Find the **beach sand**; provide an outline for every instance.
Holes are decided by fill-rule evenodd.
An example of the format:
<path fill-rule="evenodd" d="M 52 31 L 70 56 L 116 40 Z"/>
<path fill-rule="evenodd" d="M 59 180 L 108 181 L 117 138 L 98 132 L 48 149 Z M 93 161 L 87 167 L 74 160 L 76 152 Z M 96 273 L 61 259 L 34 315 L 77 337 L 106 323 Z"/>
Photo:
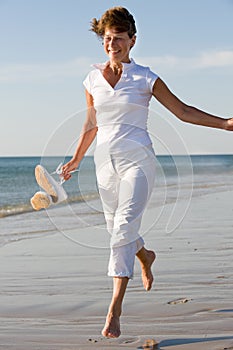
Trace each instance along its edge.
<path fill-rule="evenodd" d="M 109 249 L 91 248 L 82 246 L 74 241 L 85 242 L 86 237 L 92 237 L 93 247 L 98 236 L 98 229 L 89 227 L 70 232 L 68 238 L 59 232 L 38 238 L 28 239 L 8 244 L 0 248 L 0 291 L 1 295 L 0 312 L 0 349 L 9 350 L 30 350 L 129 349 L 143 349 L 146 339 L 153 339 L 159 343 L 158 349 L 175 350 L 220 350 L 233 349 L 233 192 L 223 192 L 192 198 L 189 209 L 178 228 L 166 234 L 167 215 L 172 205 L 167 205 L 154 226 L 145 234 L 146 247 L 156 250 L 157 258 L 154 268 L 155 281 L 151 292 L 144 291 L 141 282 L 139 265 L 136 261 L 134 279 L 130 281 L 124 303 L 121 325 L 122 335 L 117 339 L 105 339 L 100 335 L 111 296 L 112 282 L 106 275 Z M 151 208 L 146 213 L 143 225 L 155 222 L 155 209 Z"/>

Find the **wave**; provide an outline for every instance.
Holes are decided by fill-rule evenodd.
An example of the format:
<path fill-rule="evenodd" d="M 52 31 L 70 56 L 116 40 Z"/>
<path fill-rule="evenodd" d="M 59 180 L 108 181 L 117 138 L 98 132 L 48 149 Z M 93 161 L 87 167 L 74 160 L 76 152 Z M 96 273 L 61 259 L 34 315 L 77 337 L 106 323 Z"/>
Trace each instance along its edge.
<path fill-rule="evenodd" d="M 184 189 L 193 187 L 197 193 L 205 193 L 209 191 L 217 191 L 232 187 L 233 163 L 233 155 L 204 155 L 206 156 L 191 155 L 190 157 L 184 156 L 157 156 L 157 166 L 156 191 L 166 193 L 173 198 L 174 194 L 171 189 L 175 191 L 180 187 Z M 34 173 L 35 166 L 41 160 L 37 157 L 9 158 L 0 158 L 0 191 L 1 195 L 0 200 L 0 218 L 32 212 L 33 210 L 30 204 L 30 198 L 38 190 L 38 186 L 35 180 Z M 91 200 L 99 197 L 96 182 L 93 156 L 88 156 L 83 159 L 79 174 L 73 177 L 70 181 L 63 185 L 68 195 L 68 203 L 78 203 Z M 60 160 L 56 157 L 49 157 L 46 159 L 48 169 L 55 169 Z M 68 204 L 66 202 L 58 205 Z"/>

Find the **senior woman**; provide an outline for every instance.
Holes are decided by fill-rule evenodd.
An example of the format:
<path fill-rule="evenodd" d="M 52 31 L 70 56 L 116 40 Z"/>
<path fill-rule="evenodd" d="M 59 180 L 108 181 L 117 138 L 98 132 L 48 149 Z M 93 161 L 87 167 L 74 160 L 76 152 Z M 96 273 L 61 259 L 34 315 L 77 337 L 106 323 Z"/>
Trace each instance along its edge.
<path fill-rule="evenodd" d="M 159 77 L 148 68 L 138 65 L 129 55 L 136 41 L 136 28 L 134 19 L 127 9 L 120 7 L 115 7 L 106 11 L 99 20 L 93 18 L 91 30 L 97 34 L 103 41 L 104 50 L 109 59 L 106 63 L 94 65 L 95 69 L 90 72 L 84 81 L 84 85 L 86 89 L 87 115 L 76 150 L 72 158 L 62 169 L 64 178 L 68 180 L 71 176 L 70 172 L 76 169 L 92 142 L 97 135 L 97 144 L 95 152 L 96 173 L 99 190 L 108 231 L 111 235 L 108 275 L 113 277 L 113 293 L 102 334 L 107 337 L 120 337 L 120 318 L 123 300 L 129 279 L 133 277 L 135 255 L 139 259 L 142 272 L 142 280 L 145 290 L 150 290 L 153 282 L 152 265 L 155 259 L 155 252 L 145 248 L 144 241 L 139 232 L 142 216 L 152 190 L 155 176 L 155 163 L 152 143 L 147 130 L 148 109 L 150 100 L 153 96 L 164 106 L 177 117 L 184 122 L 233 131 L 233 119 L 225 119 L 211 115 L 191 106 L 186 105 L 173 94 Z"/>

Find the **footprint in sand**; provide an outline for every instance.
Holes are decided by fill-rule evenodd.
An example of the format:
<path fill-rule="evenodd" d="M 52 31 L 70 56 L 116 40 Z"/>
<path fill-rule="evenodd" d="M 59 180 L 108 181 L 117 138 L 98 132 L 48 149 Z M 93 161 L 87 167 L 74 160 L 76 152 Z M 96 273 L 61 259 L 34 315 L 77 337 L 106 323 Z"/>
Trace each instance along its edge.
<path fill-rule="evenodd" d="M 129 344 L 134 343 L 139 341 L 139 337 L 121 337 L 121 338 L 118 343 L 119 344 Z"/>
<path fill-rule="evenodd" d="M 130 344 L 134 343 L 139 342 L 140 338 L 141 337 L 122 337 L 121 335 L 120 339 L 118 338 L 106 338 L 101 337 L 97 339 L 89 338 L 88 341 L 92 343 L 102 342 L 105 343 L 112 343 L 116 344 L 116 343 L 120 345 L 125 344 Z"/>
<path fill-rule="evenodd" d="M 171 305 L 180 304 L 186 303 L 192 300 L 193 299 L 182 298 L 178 298 L 180 299 L 176 299 L 168 302 L 167 304 Z"/>

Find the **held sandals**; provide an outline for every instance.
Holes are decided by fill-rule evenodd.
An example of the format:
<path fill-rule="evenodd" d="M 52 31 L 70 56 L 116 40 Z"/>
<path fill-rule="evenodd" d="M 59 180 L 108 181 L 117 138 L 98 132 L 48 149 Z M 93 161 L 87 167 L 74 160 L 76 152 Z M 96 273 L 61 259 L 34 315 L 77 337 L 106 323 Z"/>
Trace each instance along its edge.
<path fill-rule="evenodd" d="M 68 196 L 62 186 L 63 179 L 60 184 L 54 179 L 42 165 L 37 165 L 35 169 L 35 177 L 38 184 L 45 192 L 40 191 L 35 194 L 31 199 L 31 203 L 32 207 L 36 210 L 39 210 L 43 208 L 47 208 L 52 204 L 57 204 L 61 202 L 66 200 Z"/>

